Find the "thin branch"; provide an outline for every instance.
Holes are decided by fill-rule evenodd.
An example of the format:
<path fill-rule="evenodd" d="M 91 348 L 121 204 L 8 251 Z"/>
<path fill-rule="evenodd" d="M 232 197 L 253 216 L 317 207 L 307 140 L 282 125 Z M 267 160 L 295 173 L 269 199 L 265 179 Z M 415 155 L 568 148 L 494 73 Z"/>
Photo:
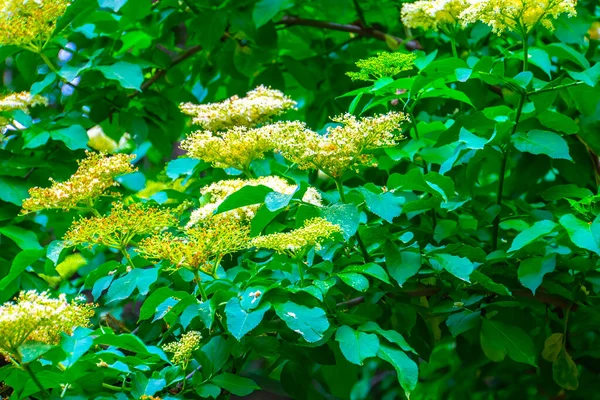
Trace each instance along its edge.
<path fill-rule="evenodd" d="M 200 51 L 202 50 L 202 46 L 196 45 L 198 46 L 193 46 L 188 49 L 183 53 L 177 57 L 173 59 L 172 63 L 165 69 L 161 69 L 156 71 L 150 78 L 143 82 L 141 86 L 141 90 L 133 93 L 129 95 L 129 98 L 133 98 L 137 96 L 145 90 L 150 87 L 165 75 L 169 69 L 174 67 Z"/>
<path fill-rule="evenodd" d="M 360 5 L 358 0 L 353 0 L 353 3 L 358 17 L 360 21 L 363 26 L 368 26 L 368 25 L 365 18 L 364 12 L 361 6 Z"/>
<path fill-rule="evenodd" d="M 307 26 L 352 33 L 365 37 L 372 38 L 383 41 L 394 40 L 398 45 L 403 44 L 407 50 L 416 50 L 422 48 L 419 42 L 414 40 L 406 41 L 404 39 L 391 35 L 385 33 L 379 30 L 372 28 L 367 28 L 352 24 L 341 24 L 333 22 L 301 18 L 293 16 L 284 16 L 276 25 L 293 26 Z"/>

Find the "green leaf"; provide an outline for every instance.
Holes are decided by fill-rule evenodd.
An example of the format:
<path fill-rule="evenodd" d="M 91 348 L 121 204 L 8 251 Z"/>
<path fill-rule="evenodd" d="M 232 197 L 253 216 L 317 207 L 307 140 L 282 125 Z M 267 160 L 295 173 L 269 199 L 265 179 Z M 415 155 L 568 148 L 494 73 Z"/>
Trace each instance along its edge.
<path fill-rule="evenodd" d="M 578 378 L 579 372 L 577 367 L 563 346 L 552 366 L 553 378 L 558 385 L 567 390 L 577 390 L 579 386 Z"/>
<path fill-rule="evenodd" d="M 432 88 L 426 91 L 420 95 L 420 99 L 429 98 L 435 98 L 450 99 L 459 101 L 473 106 L 472 102 L 466 94 L 462 92 L 448 88 L 447 86 L 442 88 Z"/>
<path fill-rule="evenodd" d="M 23 250 L 39 250 L 43 248 L 40 245 L 37 237 L 34 232 L 32 232 L 17 226 L 6 226 L 0 228 L 0 234 L 4 235 L 12 240 Z"/>
<path fill-rule="evenodd" d="M 541 124 L 547 128 L 555 130 L 569 134 L 573 134 L 579 132 L 579 127 L 577 123 L 573 120 L 567 116 L 561 113 L 555 111 L 549 110 L 545 110 L 537 115 L 537 117 Z"/>
<path fill-rule="evenodd" d="M 579 72 L 567 70 L 567 72 L 574 80 L 583 82 L 591 87 L 595 87 L 600 79 L 600 63 L 596 63 L 593 67 L 589 68 L 582 72 Z"/>
<path fill-rule="evenodd" d="M 540 257 L 536 257 L 523 260 L 520 264 L 518 270 L 518 277 L 521 284 L 531 290 L 534 295 L 537 289 L 541 285 L 544 275 L 554 271 L 556 264 L 556 259 L 554 255 L 553 256 L 544 258 Z"/>
<path fill-rule="evenodd" d="M 454 183 L 450 178 L 439 174 L 434 171 L 424 175 L 420 169 L 411 169 L 409 172 L 403 175 L 395 173 L 388 178 L 387 186 L 389 190 L 418 191 L 434 194 L 433 195 L 442 197 L 444 201 L 448 201 L 448 198 L 454 197 L 455 192 Z"/>
<path fill-rule="evenodd" d="M 400 251 L 397 246 L 390 242 L 386 242 L 384 249 L 386 268 L 393 279 L 401 286 L 411 277 L 417 274 L 422 264 L 421 255 L 418 248 L 410 248 Z"/>
<path fill-rule="evenodd" d="M 403 350 L 412 352 L 416 354 L 416 352 L 408 343 L 400 333 L 393 330 L 385 330 L 380 327 L 376 322 L 368 321 L 357 329 L 363 332 L 376 333 L 378 334 L 391 343 L 399 346 Z"/>
<path fill-rule="evenodd" d="M 36 360 L 47 352 L 55 346 L 46 343 L 36 342 L 30 341 L 23 344 L 18 347 L 18 350 L 21 355 L 21 363 L 28 363 Z"/>
<path fill-rule="evenodd" d="M 543 220 L 535 223 L 529 228 L 521 232 L 514 238 L 510 248 L 509 248 L 508 252 L 514 252 L 539 239 L 547 235 L 553 231 L 557 224 L 552 221 L 548 220 Z"/>
<path fill-rule="evenodd" d="M 106 296 L 108 297 L 107 303 L 110 303 L 126 299 L 130 297 L 135 289 L 138 288 L 140 295 L 146 295 L 149 291 L 150 286 L 158 279 L 158 268 L 151 268 L 149 269 L 134 269 L 125 275 L 115 280 L 111 285 Z"/>
<path fill-rule="evenodd" d="M 50 137 L 54 140 L 58 141 L 62 141 L 69 149 L 73 150 L 84 149 L 88 149 L 87 144 L 89 139 L 86 130 L 82 126 L 78 125 L 72 125 L 72 126 L 65 128 L 50 131 Z"/>
<path fill-rule="evenodd" d="M 20 252 L 14 257 L 9 273 L 0 280 L 0 290 L 4 290 L 7 286 L 23 273 L 26 269 L 28 267 L 40 258 L 44 256 L 44 251 L 41 249 L 28 249 Z"/>
<path fill-rule="evenodd" d="M 212 378 L 210 382 L 223 389 L 224 389 L 237 396 L 247 396 L 256 390 L 260 389 L 253 380 L 232 374 L 228 373 L 222 373 Z"/>
<path fill-rule="evenodd" d="M 193 172 L 196 166 L 200 164 L 200 160 L 188 158 L 179 158 L 168 162 L 166 169 L 166 173 L 168 177 L 172 179 L 176 179 L 183 175 L 190 176 Z"/>
<path fill-rule="evenodd" d="M 324 333 L 329 327 L 329 322 L 323 309 L 319 308 L 311 308 L 296 304 L 292 302 L 278 303 L 274 305 L 275 310 L 277 314 L 286 324 L 289 328 L 302 336 L 307 342 L 311 343 L 319 341 L 324 337 Z"/>
<path fill-rule="evenodd" d="M 28 192 L 29 185 L 25 182 L 21 180 L 15 178 L 0 176 L 0 199 L 6 202 L 14 204 L 18 206 L 22 206 L 22 200 L 29 197 Z"/>
<path fill-rule="evenodd" d="M 141 92 L 141 85 L 144 79 L 141 67 L 138 65 L 122 61 L 119 61 L 114 64 L 107 66 L 99 66 L 94 69 L 99 71 L 104 75 L 106 79 L 117 81 L 124 89 L 135 89 Z"/>
<path fill-rule="evenodd" d="M 405 199 L 394 196 L 394 194 L 389 192 L 381 193 L 374 193 L 365 188 L 361 188 L 360 191 L 363 195 L 368 209 L 372 212 L 386 221 L 392 223 L 394 218 L 400 215 L 402 210 L 400 205 Z"/>
<path fill-rule="evenodd" d="M 188 292 L 182 291 L 175 291 L 167 287 L 162 287 L 157 290 L 152 292 L 146 299 L 142 305 L 140 309 L 139 321 L 145 320 L 150 318 L 158 312 L 157 307 L 168 299 L 172 298 L 178 302 L 183 299 L 191 296 Z"/>
<path fill-rule="evenodd" d="M 485 318 L 482 321 L 482 326 L 480 338 L 483 351 L 487 357 L 493 361 L 498 362 L 504 360 L 506 354 L 515 361 L 524 363 L 536 366 L 536 353 L 534 345 L 530 337 L 521 328 Z"/>
<path fill-rule="evenodd" d="M 580 199 L 594 195 L 589 189 L 585 188 L 581 188 L 576 185 L 572 184 L 566 184 L 564 185 L 556 185 L 549 188 L 540 193 L 540 195 L 543 199 L 547 201 L 551 201 L 558 200 L 566 198 L 575 199 Z"/>
<path fill-rule="evenodd" d="M 200 397 L 204 398 L 211 397 L 216 399 L 219 395 L 221 393 L 221 389 L 217 386 L 209 383 L 204 383 L 196 388 L 196 392 Z"/>
<path fill-rule="evenodd" d="M 542 357 L 546 360 L 550 362 L 554 362 L 557 358 L 563 347 L 563 343 L 564 335 L 561 333 L 554 333 L 548 337 L 545 341 L 544 348 L 542 353 Z"/>
<path fill-rule="evenodd" d="M 550 56 L 556 57 L 560 60 L 564 60 L 572 62 L 577 65 L 584 69 L 590 68 L 590 65 L 585 56 L 576 51 L 572 48 L 563 43 L 551 43 L 544 48 Z"/>
<path fill-rule="evenodd" d="M 377 264 L 373 263 L 365 263 L 367 264 L 350 266 L 346 268 L 341 272 L 346 273 L 359 273 L 371 276 L 384 282 L 390 284 L 389 278 L 387 274 L 383 268 Z"/>
<path fill-rule="evenodd" d="M 257 28 L 261 27 L 268 22 L 274 17 L 281 11 L 290 7 L 294 4 L 289 0 L 259 0 L 255 5 L 252 14 L 252 18 Z"/>
<path fill-rule="evenodd" d="M 359 365 L 363 365 L 363 362 L 366 358 L 375 357 L 379 350 L 379 340 L 377 335 L 357 331 L 348 326 L 343 325 L 336 331 L 335 339 L 338 343 L 343 354 L 349 362 Z"/>
<path fill-rule="evenodd" d="M 262 320 L 265 314 L 271 307 L 268 302 L 261 302 L 257 308 L 249 312 L 242 308 L 240 301 L 237 297 L 233 297 L 226 303 L 225 312 L 227 319 L 227 329 L 239 342 L 242 337 L 252 330 L 257 327 Z"/>
<path fill-rule="evenodd" d="M 600 255 L 600 218 L 597 217 L 592 223 L 587 223 L 570 214 L 566 214 L 561 217 L 559 221 L 561 225 L 565 228 L 572 242 L 579 247 L 593 252 Z"/>
<path fill-rule="evenodd" d="M 332 223 L 339 225 L 343 231 L 343 235 L 346 240 L 353 236 L 357 231 L 360 221 L 360 215 L 355 205 L 349 204 L 339 204 L 323 208 L 322 215 L 325 219 Z"/>
<path fill-rule="evenodd" d="M 561 137 L 555 133 L 549 131 L 537 130 L 533 130 L 528 133 L 519 132 L 511 137 L 513 145 L 521 152 L 527 152 L 538 155 L 540 154 L 544 154 L 554 159 L 561 159 L 572 160 L 569 154 L 569 150 L 567 142 Z"/>
<path fill-rule="evenodd" d="M 446 254 L 435 254 L 431 261 L 433 268 L 439 271 L 444 269 L 458 278 L 467 282 L 470 282 L 469 278 L 476 266 L 467 258 Z"/>
<path fill-rule="evenodd" d="M 342 272 L 337 275 L 346 285 L 351 287 L 360 292 L 365 292 L 369 287 L 369 283 L 368 279 L 361 274 L 355 273 L 346 273 Z"/>
<path fill-rule="evenodd" d="M 509 296 L 513 296 L 509 289 L 507 289 L 504 285 L 496 283 L 490 278 L 479 271 L 476 270 L 472 272 L 470 277 L 474 280 L 474 282 L 478 283 L 484 287 L 484 288 L 500 295 Z"/>
<path fill-rule="evenodd" d="M 471 329 L 475 328 L 479 326 L 481 322 L 481 312 L 479 311 L 462 310 L 462 311 L 452 314 L 446 319 L 446 324 L 451 334 L 455 337 Z"/>
<path fill-rule="evenodd" d="M 418 367 L 416 363 L 407 356 L 404 352 L 393 347 L 384 344 L 380 344 L 380 348 L 377 356 L 383 360 L 389 362 L 396 369 L 399 381 L 407 396 L 410 397 L 410 393 L 415 390 L 418 380 Z"/>
<path fill-rule="evenodd" d="M 221 203 L 215 213 L 220 213 L 241 207 L 262 203 L 264 202 L 267 195 L 273 191 L 271 188 L 261 185 L 255 186 L 245 186 L 230 195 Z"/>

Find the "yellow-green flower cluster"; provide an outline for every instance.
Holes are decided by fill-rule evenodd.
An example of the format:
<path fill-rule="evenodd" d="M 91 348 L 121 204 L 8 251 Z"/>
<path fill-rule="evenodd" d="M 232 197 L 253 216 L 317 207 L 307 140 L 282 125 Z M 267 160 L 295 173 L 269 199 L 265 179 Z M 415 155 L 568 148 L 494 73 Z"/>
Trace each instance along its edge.
<path fill-rule="evenodd" d="M 251 127 L 268 121 L 273 117 L 281 114 L 289 109 L 295 107 L 296 102 L 292 100 L 281 92 L 261 85 L 248 93 L 242 98 L 234 96 L 222 102 L 199 105 L 191 103 L 183 103 L 179 106 L 182 112 L 193 117 L 193 123 L 201 126 L 205 130 L 214 131 L 224 130 L 236 127 Z"/>
<path fill-rule="evenodd" d="M 139 203 L 134 203 L 125 208 L 122 203 L 114 203 L 110 214 L 105 216 L 97 216 L 86 218 L 82 218 L 74 222 L 66 233 L 64 239 L 70 247 L 82 244 L 90 246 L 98 244 L 122 250 L 135 236 L 150 234 L 178 224 L 178 219 L 172 214 L 171 210 L 145 206 Z"/>
<path fill-rule="evenodd" d="M 42 105 L 47 106 L 48 102 L 46 98 L 40 95 L 33 95 L 29 92 L 20 92 L 18 93 L 12 93 L 4 96 L 0 98 L 0 112 L 4 112 L 16 110 L 21 110 L 28 113 L 28 109 L 38 105 Z"/>
<path fill-rule="evenodd" d="M 192 212 L 187 228 L 193 226 L 200 222 L 210 218 L 225 219 L 232 218 L 237 219 L 243 222 L 247 222 L 251 220 L 260 206 L 260 204 L 246 206 L 224 212 L 215 215 L 216 210 L 227 197 L 246 186 L 257 186 L 262 185 L 268 187 L 281 194 L 290 195 L 294 193 L 298 186 L 287 183 L 285 179 L 275 176 L 267 176 L 249 180 L 236 179 L 219 181 L 201 189 L 200 192 L 209 201 Z M 319 207 L 322 206 L 322 201 L 321 196 L 315 188 L 309 187 L 302 198 L 303 202 Z"/>
<path fill-rule="evenodd" d="M 224 255 L 244 249 L 248 246 L 250 228 L 236 219 L 225 219 L 221 220 L 209 219 L 203 223 L 188 229 L 181 235 L 175 235 L 169 232 L 159 234 L 142 239 L 138 244 L 136 251 L 144 258 L 155 260 L 167 260 L 177 268 L 186 268 L 192 270 L 202 270 L 212 275 L 220 260 Z"/>
<path fill-rule="evenodd" d="M 459 16 L 470 4 L 468 0 L 420 0 L 413 3 L 404 3 L 401 12 L 401 18 L 404 25 L 410 28 L 420 28 L 426 30 L 435 30 L 433 31 L 453 29 L 459 25 Z"/>
<path fill-rule="evenodd" d="M 23 202 L 23 211 L 30 212 L 46 209 L 62 209 L 66 210 L 79 207 L 91 207 L 97 198 L 103 195 L 110 188 L 118 184 L 113 179 L 120 175 L 130 173 L 135 170 L 131 163 L 133 155 L 118 154 L 108 157 L 101 153 L 87 152 L 87 157 L 79 162 L 79 169 L 65 182 L 56 182 L 51 179 L 52 185 L 48 188 L 34 187 L 29 190 L 30 197 Z"/>
<path fill-rule="evenodd" d="M 269 126 L 251 129 L 244 127 L 234 127 L 224 132 L 216 134 L 210 131 L 197 131 L 191 134 L 182 142 L 180 147 L 188 152 L 190 157 L 209 162 L 215 167 L 220 168 L 234 168 L 241 171 L 247 172 L 253 160 L 263 158 L 265 153 L 273 149 L 273 145 L 268 127 Z"/>
<path fill-rule="evenodd" d="M 526 34 L 539 24 L 551 30 L 554 29 L 553 22 L 560 14 L 575 15 L 577 0 L 471 0 L 471 4 L 468 8 L 464 10 L 460 16 L 463 25 L 480 21 L 492 27 L 492 31 L 499 34 L 506 30 L 515 31 L 522 35 Z"/>
<path fill-rule="evenodd" d="M 302 123 L 289 124 L 279 134 L 275 141 L 277 145 L 276 149 L 287 159 L 297 164 L 302 169 L 315 168 L 334 178 L 339 178 L 350 168 L 371 164 L 373 160 L 373 156 L 364 152 L 382 147 L 396 146 L 397 141 L 404 138 L 400 135 L 395 135 L 395 132 L 400 131 L 399 123 L 409 120 L 405 114 L 396 112 L 357 119 L 354 115 L 346 114 L 331 119 L 341 125 L 328 128 L 326 135 L 321 135 L 309 129 Z"/>
<path fill-rule="evenodd" d="M 356 64 L 361 70 L 357 72 L 348 72 L 346 73 L 353 81 L 358 80 L 367 81 L 376 80 L 385 77 L 393 77 L 401 72 L 409 70 L 413 68 L 414 62 L 416 55 L 412 53 L 408 53 L 408 54 L 396 52 L 394 53 L 384 52 L 379 54 L 375 57 L 359 60 Z"/>
<path fill-rule="evenodd" d="M 192 356 L 192 352 L 200 348 L 202 336 L 201 336 L 200 332 L 195 331 L 191 331 L 184 334 L 180 339 L 180 340 L 169 343 L 163 346 L 163 350 L 174 354 L 171 358 L 172 363 L 180 366 L 184 369 L 186 368 Z"/>
<path fill-rule="evenodd" d="M 306 220 L 303 227 L 286 233 L 279 233 L 255 237 L 250 243 L 250 245 L 259 248 L 271 249 L 279 253 L 286 254 L 294 256 L 309 248 L 314 246 L 318 249 L 323 242 L 331 237 L 336 233 L 342 233 L 341 227 L 322 218 L 312 218 L 314 219 Z"/>
<path fill-rule="evenodd" d="M 94 304 L 79 304 L 73 301 L 68 303 L 64 294 L 60 295 L 58 299 L 51 298 L 47 292 L 38 293 L 34 291 L 21 292 L 14 302 L 4 303 L 0 308 L 0 353 L 6 354 L 18 362 L 20 358 L 18 347 L 26 342 L 33 341 L 49 344 L 56 344 L 60 341 L 61 333 L 71 334 L 76 327 L 85 327 L 89 325 L 89 320 L 94 314 Z"/>
<path fill-rule="evenodd" d="M 28 48 L 39 51 L 51 36 L 56 26 L 56 22 L 60 16 L 62 16 L 70 3 L 68 0 L 0 0 L 0 39 L 0 45 L 15 45 Z"/>

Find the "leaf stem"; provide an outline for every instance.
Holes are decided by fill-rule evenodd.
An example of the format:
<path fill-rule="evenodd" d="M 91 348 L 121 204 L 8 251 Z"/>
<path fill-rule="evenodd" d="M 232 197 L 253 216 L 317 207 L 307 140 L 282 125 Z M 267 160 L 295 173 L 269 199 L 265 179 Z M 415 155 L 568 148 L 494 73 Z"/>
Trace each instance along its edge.
<path fill-rule="evenodd" d="M 136 268 L 132 261 L 131 257 L 127 251 L 125 246 L 123 244 L 122 246 L 118 248 L 127 261 L 128 265 L 133 269 L 135 269 Z"/>
<path fill-rule="evenodd" d="M 585 82 L 579 81 L 578 81 L 570 83 L 556 86 L 548 88 L 544 88 L 527 92 L 527 96 L 535 95 L 550 92 L 556 90 L 560 90 L 566 88 L 580 85 L 584 83 Z"/>
<path fill-rule="evenodd" d="M 300 287 L 304 287 L 304 270 L 303 272 L 304 266 L 302 260 L 299 258 L 296 259 L 299 273 L 300 281 Z"/>
<path fill-rule="evenodd" d="M 208 297 L 205 290 L 203 285 L 202 280 L 197 269 L 194 269 L 193 271 L 195 279 L 195 282 L 200 293 L 201 299 L 203 302 L 208 300 Z"/>

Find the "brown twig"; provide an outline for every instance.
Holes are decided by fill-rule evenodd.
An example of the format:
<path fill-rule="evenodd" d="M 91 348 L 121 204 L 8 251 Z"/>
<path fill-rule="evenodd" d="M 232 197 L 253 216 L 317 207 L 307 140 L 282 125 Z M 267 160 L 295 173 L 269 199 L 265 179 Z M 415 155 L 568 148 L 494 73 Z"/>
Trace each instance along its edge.
<path fill-rule="evenodd" d="M 202 50 L 202 47 L 198 45 L 189 48 L 183 53 L 174 59 L 168 67 L 164 69 L 157 70 L 155 74 L 145 81 L 143 83 L 141 86 L 141 90 L 133 93 L 129 95 L 129 98 L 133 98 L 137 96 L 145 90 L 150 87 L 166 74 L 169 69 L 174 67 L 187 59 L 198 52 Z"/>
<path fill-rule="evenodd" d="M 398 45 L 403 44 L 407 50 L 416 50 L 422 48 L 419 42 L 414 40 L 406 41 L 404 39 L 388 34 L 377 29 L 351 24 L 341 24 L 333 22 L 301 18 L 293 16 L 285 16 L 275 25 L 294 26 L 307 26 L 352 33 L 365 37 L 372 38 L 383 41 L 394 40 Z"/>

